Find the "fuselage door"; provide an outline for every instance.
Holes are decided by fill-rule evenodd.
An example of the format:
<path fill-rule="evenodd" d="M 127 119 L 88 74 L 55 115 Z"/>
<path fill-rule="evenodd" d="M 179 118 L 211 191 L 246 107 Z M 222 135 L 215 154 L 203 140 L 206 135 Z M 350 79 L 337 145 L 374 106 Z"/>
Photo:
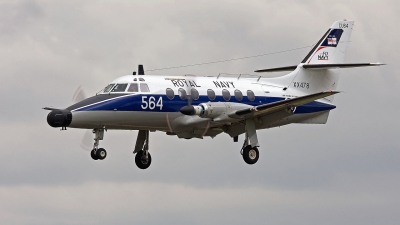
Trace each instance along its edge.
<path fill-rule="evenodd" d="M 266 93 L 270 93 L 271 91 L 271 86 L 267 85 L 263 85 L 261 86 L 263 91 Z"/>

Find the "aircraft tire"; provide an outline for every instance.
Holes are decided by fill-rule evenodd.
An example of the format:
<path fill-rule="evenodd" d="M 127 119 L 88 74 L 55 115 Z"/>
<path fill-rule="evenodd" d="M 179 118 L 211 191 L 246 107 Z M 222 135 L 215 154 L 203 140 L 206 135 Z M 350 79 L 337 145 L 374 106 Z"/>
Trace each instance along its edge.
<path fill-rule="evenodd" d="M 243 158 L 246 163 L 251 165 L 256 163 L 258 161 L 259 157 L 259 152 L 256 146 L 252 148 L 250 144 L 243 149 Z"/>
<path fill-rule="evenodd" d="M 149 152 L 148 154 L 148 158 L 147 160 L 143 159 L 142 159 L 144 152 L 145 151 L 139 151 L 138 153 L 137 151 L 135 158 L 135 162 L 138 168 L 142 169 L 146 169 L 150 166 L 151 162 L 151 156 Z"/>
<path fill-rule="evenodd" d="M 98 159 L 95 153 L 95 152 L 94 148 L 92 151 L 91 149 L 91 158 L 94 160 L 98 160 Z"/>
<path fill-rule="evenodd" d="M 106 150 L 103 148 L 99 148 L 98 150 L 97 148 L 96 155 L 97 159 L 102 160 L 106 158 L 107 154 Z"/>

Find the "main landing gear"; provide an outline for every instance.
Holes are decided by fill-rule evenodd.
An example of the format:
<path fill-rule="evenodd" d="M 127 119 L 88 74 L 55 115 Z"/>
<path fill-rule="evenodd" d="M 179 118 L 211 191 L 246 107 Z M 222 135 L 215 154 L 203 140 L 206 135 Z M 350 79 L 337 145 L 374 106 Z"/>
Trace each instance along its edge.
<path fill-rule="evenodd" d="M 103 140 L 104 134 L 104 129 L 93 129 L 93 132 L 95 135 L 94 141 L 95 140 L 93 147 L 93 150 L 91 150 L 91 156 L 93 160 L 102 160 L 106 158 L 107 154 L 106 150 L 103 148 L 98 148 L 100 139 L 101 140 Z"/>
<path fill-rule="evenodd" d="M 252 119 L 247 119 L 245 129 L 246 129 L 245 134 L 245 138 L 241 151 L 244 161 L 248 164 L 254 164 L 258 161 L 259 157 L 259 152 L 257 147 L 259 147 L 257 135 L 255 127 L 254 120 Z"/>
<path fill-rule="evenodd" d="M 135 162 L 137 166 L 141 169 L 146 169 L 150 166 L 151 162 L 151 156 L 149 152 L 148 153 L 149 145 L 149 130 L 139 130 L 135 147 L 133 154 L 136 154 L 135 158 Z"/>
<path fill-rule="evenodd" d="M 149 131 L 147 130 L 139 130 L 137 139 L 135 149 L 133 153 L 136 154 L 135 157 L 135 162 L 137 166 L 141 169 L 146 169 L 150 166 L 151 162 L 151 156 L 149 152 L 148 153 L 149 145 Z M 95 136 L 94 141 L 93 149 L 91 152 L 91 156 L 93 160 L 102 160 L 106 158 L 107 154 L 106 150 L 103 148 L 99 148 L 99 140 L 103 140 L 104 134 L 104 129 L 97 129 L 97 128 L 92 130 Z"/>

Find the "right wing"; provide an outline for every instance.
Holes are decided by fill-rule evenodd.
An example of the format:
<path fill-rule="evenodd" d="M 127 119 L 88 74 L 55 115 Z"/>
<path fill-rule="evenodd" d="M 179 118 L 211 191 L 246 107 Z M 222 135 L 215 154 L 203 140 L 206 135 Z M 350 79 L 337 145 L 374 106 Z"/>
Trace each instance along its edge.
<path fill-rule="evenodd" d="M 306 104 L 318 99 L 322 98 L 339 93 L 340 92 L 334 91 L 328 91 L 326 92 L 321 92 L 290 99 L 288 99 L 271 103 L 261 105 L 246 109 L 239 110 L 229 115 L 231 117 L 240 117 L 251 118 L 259 116 L 262 116 L 276 112 L 281 110 L 288 109 Z"/>

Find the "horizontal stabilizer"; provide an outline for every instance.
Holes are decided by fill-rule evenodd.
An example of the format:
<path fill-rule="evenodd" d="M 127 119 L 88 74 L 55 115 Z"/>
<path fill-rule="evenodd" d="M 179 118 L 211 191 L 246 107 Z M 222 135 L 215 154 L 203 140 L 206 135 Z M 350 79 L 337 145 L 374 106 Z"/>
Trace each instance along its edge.
<path fill-rule="evenodd" d="M 306 69 L 329 69 L 348 68 L 361 67 L 376 66 L 380 66 L 385 65 L 387 64 L 377 63 L 352 63 L 348 64 L 303 64 L 302 67 Z M 257 70 L 253 72 L 274 72 L 291 71 L 295 70 L 298 66 L 288 66 L 284 67 L 281 67 Z"/>
<path fill-rule="evenodd" d="M 45 107 L 41 109 L 48 110 L 60 110 L 60 109 L 49 107 Z"/>
<path fill-rule="evenodd" d="M 338 91 L 328 91 L 326 92 L 321 92 L 295 98 L 279 101 L 267 104 L 261 105 L 251 108 L 240 110 L 239 110 L 235 112 L 236 116 L 248 116 L 252 117 L 256 116 L 265 115 L 278 111 L 286 109 L 303 105 L 312 102 L 312 101 L 333 95 L 339 93 Z"/>
<path fill-rule="evenodd" d="M 305 64 L 304 63 L 303 68 L 308 69 L 330 69 L 347 68 L 361 67 L 376 66 L 380 66 L 385 65 L 387 64 L 375 63 L 351 63 L 349 64 Z"/>
<path fill-rule="evenodd" d="M 282 67 L 272 68 L 259 70 L 253 71 L 256 72 L 277 72 L 288 71 L 292 71 L 296 69 L 298 67 L 296 66 L 285 66 L 287 67 Z"/>

